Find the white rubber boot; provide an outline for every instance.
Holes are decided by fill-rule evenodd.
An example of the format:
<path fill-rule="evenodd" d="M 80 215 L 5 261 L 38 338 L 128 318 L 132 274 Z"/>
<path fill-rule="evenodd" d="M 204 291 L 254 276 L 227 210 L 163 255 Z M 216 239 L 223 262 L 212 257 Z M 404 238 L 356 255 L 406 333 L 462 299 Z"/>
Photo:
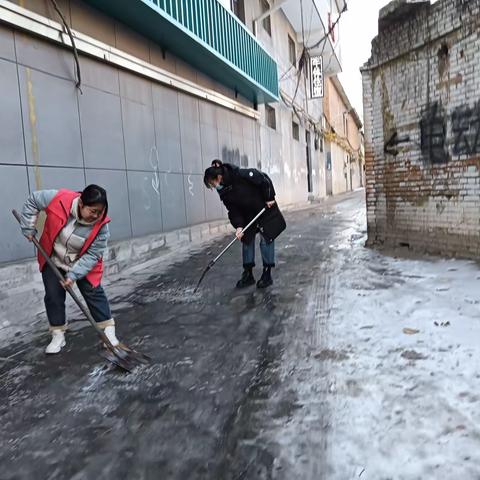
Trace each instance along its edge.
<path fill-rule="evenodd" d="M 52 337 L 51 341 L 45 350 L 45 354 L 56 354 L 60 352 L 63 347 L 65 347 L 66 343 L 65 336 L 65 332 L 61 330 L 52 330 Z"/>
<path fill-rule="evenodd" d="M 112 345 L 113 346 L 115 347 L 116 346 L 120 343 L 115 334 L 115 326 L 107 326 L 104 330 L 104 332 L 106 336 Z"/>

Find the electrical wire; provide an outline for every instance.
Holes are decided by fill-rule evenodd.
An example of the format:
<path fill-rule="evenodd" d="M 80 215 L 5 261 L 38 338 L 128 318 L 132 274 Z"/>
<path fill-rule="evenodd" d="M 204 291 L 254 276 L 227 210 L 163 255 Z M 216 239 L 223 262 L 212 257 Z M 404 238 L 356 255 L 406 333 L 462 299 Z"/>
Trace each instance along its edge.
<path fill-rule="evenodd" d="M 321 43 L 323 41 L 329 37 L 333 32 L 336 26 L 339 22 L 342 16 L 347 10 L 347 5 L 346 0 L 343 8 L 338 17 L 333 24 L 329 27 L 328 31 L 318 42 L 313 45 L 306 47 L 307 50 L 311 50 L 317 48 Z"/>
<path fill-rule="evenodd" d="M 76 86 L 82 94 L 81 85 L 81 75 L 79 57 L 74 38 L 73 34 L 63 14 L 56 1 L 57 0 L 50 0 L 55 10 L 61 19 L 63 26 L 69 37 L 72 45 L 73 54 L 75 62 L 76 78 Z"/>
<path fill-rule="evenodd" d="M 329 28 L 327 33 L 318 41 L 314 45 L 310 46 L 306 46 L 305 43 L 304 16 L 303 13 L 303 0 L 300 0 L 301 13 L 302 23 L 302 42 L 304 46 L 302 53 L 300 57 L 299 64 L 296 87 L 295 88 L 295 92 L 292 99 L 292 106 L 296 99 L 298 92 L 300 84 L 301 78 L 301 74 L 304 68 L 308 68 L 308 64 L 309 52 L 313 49 L 318 47 L 323 43 L 320 54 L 322 57 L 325 50 L 327 44 L 328 38 L 332 33 L 339 22 L 342 16 L 347 10 L 347 3 L 345 2 L 344 6 L 338 17 L 335 21 Z M 330 57 L 327 67 L 329 66 L 333 57 L 333 53 Z"/>

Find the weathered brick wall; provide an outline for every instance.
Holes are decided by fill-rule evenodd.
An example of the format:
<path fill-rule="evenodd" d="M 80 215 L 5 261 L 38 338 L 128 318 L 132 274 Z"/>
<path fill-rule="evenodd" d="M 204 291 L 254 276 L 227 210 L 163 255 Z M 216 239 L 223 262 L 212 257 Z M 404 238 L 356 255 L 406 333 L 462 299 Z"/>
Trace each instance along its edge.
<path fill-rule="evenodd" d="M 369 244 L 405 245 L 433 253 L 474 257 L 480 257 L 480 35 L 480 0 L 441 0 L 433 5 L 428 2 L 397 0 L 381 11 L 379 33 L 372 44 L 372 56 L 362 70 L 364 95 L 365 149 L 367 187 L 367 213 Z"/>

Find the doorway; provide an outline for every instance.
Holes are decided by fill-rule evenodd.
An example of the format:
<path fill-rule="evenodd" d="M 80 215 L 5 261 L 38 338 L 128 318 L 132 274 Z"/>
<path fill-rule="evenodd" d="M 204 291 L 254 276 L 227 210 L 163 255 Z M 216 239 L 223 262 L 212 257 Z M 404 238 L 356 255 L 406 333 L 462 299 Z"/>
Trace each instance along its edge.
<path fill-rule="evenodd" d="M 331 151 L 329 147 L 328 148 L 325 157 L 325 166 L 326 188 L 326 194 L 327 196 L 331 196 L 333 192 L 332 185 L 332 160 Z"/>
<path fill-rule="evenodd" d="M 306 138 L 306 151 L 307 173 L 307 184 L 308 192 L 309 194 L 313 193 L 312 178 L 312 172 L 311 149 L 311 134 L 310 132 L 306 130 L 305 134 Z"/>

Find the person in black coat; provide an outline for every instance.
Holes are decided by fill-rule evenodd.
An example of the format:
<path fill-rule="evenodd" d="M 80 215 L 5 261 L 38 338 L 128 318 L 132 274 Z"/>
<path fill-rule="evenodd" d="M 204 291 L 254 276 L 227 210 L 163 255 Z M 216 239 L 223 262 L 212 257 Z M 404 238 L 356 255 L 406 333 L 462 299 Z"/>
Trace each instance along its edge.
<path fill-rule="evenodd" d="M 244 169 L 228 164 L 224 164 L 219 160 L 214 160 L 211 167 L 206 169 L 204 177 L 205 186 L 210 189 L 216 189 L 221 199 L 228 211 L 229 220 L 236 231 L 237 238 L 242 241 L 243 266 L 244 270 L 241 278 L 237 284 L 237 288 L 244 288 L 254 284 L 253 268 L 255 264 L 255 236 L 259 231 L 261 235 L 260 247 L 263 263 L 263 274 L 257 284 L 257 288 L 265 288 L 273 284 L 271 270 L 275 265 L 275 240 L 286 227 L 285 221 L 279 209 L 275 199 L 276 193 L 271 179 L 264 173 L 256 169 L 250 168 Z M 257 225 L 253 225 L 244 233 L 243 228 L 253 220 L 261 210 L 266 207 L 266 212 L 257 220 Z"/>

